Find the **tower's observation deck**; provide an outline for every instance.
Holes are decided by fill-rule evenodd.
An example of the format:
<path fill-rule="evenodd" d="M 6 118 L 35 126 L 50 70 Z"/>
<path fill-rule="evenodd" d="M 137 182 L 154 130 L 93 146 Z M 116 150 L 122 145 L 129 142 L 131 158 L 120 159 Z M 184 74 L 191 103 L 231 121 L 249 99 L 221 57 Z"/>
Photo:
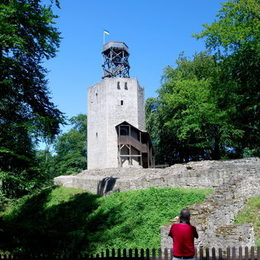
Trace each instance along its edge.
<path fill-rule="evenodd" d="M 103 66 L 102 64 L 104 74 L 103 77 L 104 78 L 118 77 L 123 78 L 129 78 L 129 72 L 130 66 L 128 60 L 129 54 L 129 50 L 127 45 L 123 42 L 112 41 L 103 45 L 103 49 L 102 52 L 104 60 Z"/>

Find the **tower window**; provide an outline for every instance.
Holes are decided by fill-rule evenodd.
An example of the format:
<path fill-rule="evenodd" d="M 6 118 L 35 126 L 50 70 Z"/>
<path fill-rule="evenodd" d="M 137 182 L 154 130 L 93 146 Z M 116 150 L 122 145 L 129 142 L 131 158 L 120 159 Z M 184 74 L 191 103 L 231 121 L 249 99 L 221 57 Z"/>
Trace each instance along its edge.
<path fill-rule="evenodd" d="M 121 105 L 123 105 L 123 100 L 121 100 Z"/>
<path fill-rule="evenodd" d="M 120 135 L 122 136 L 123 135 L 124 136 L 129 135 L 129 126 L 123 125 L 121 125 L 119 129 L 120 129 Z"/>
<path fill-rule="evenodd" d="M 98 136 L 98 132 L 96 132 L 96 139 Z"/>
<path fill-rule="evenodd" d="M 117 89 L 120 89 L 120 82 L 117 82 Z"/>
<path fill-rule="evenodd" d="M 127 83 L 126 81 L 125 84 L 125 90 L 128 90 Z"/>

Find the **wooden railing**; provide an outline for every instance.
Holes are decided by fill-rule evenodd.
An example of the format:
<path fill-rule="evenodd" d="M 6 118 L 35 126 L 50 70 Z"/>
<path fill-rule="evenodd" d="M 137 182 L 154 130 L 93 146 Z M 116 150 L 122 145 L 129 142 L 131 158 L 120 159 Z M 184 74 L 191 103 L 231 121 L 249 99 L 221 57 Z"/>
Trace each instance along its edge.
<path fill-rule="evenodd" d="M 147 145 L 142 143 L 136 139 L 131 136 L 119 136 L 118 140 L 119 142 L 119 144 L 127 144 L 131 145 L 137 149 L 138 150 L 142 152 L 148 152 L 148 150 Z"/>
<path fill-rule="evenodd" d="M 172 255 L 172 251 L 169 249 L 160 250 L 162 249 L 107 249 L 99 254 L 38 254 L 14 254 L 0 254 L 0 259 L 8 259 L 21 260 L 26 259 L 37 260 L 50 260 L 54 259 L 59 260 L 66 259 L 70 260 L 79 259 L 84 259 L 109 260 L 116 259 L 121 260 L 125 259 L 132 260 L 144 259 L 157 260 L 171 260 L 173 256 Z M 200 248 L 196 250 L 195 258 L 199 260 L 260 260 L 260 247 L 250 247 L 252 248 L 244 247 L 246 248 L 238 247 L 239 248 L 232 247 L 234 248 L 221 249 L 217 249 L 213 248 L 209 249 Z"/>

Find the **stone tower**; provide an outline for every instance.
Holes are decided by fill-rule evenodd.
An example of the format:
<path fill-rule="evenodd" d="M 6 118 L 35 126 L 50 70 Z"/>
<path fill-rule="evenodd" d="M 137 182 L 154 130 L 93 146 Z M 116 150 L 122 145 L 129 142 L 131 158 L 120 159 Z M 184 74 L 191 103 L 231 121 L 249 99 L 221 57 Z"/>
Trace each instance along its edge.
<path fill-rule="evenodd" d="M 128 59 L 129 53 L 127 45 L 122 42 L 109 42 L 103 46 L 102 52 L 104 59 L 103 70 L 104 72 L 103 79 L 98 83 L 88 89 L 88 145 L 87 149 L 88 153 L 88 169 L 96 169 L 126 167 L 149 167 L 153 165 L 152 147 L 149 135 L 145 130 L 144 95 L 144 90 L 139 84 L 137 79 L 129 77 L 129 67 Z"/>

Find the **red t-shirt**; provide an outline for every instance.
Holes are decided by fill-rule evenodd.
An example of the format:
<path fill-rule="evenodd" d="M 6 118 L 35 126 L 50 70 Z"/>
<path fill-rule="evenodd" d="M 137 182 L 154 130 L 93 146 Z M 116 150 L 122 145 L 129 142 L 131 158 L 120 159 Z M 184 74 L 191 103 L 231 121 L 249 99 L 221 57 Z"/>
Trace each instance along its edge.
<path fill-rule="evenodd" d="M 169 234 L 173 239 L 173 255 L 176 256 L 183 256 L 187 257 L 189 256 L 193 257 L 195 253 L 194 242 L 194 238 L 198 238 L 198 235 L 195 227 L 191 225 L 182 223 L 178 223 L 180 224 L 173 224 L 171 227 Z"/>

